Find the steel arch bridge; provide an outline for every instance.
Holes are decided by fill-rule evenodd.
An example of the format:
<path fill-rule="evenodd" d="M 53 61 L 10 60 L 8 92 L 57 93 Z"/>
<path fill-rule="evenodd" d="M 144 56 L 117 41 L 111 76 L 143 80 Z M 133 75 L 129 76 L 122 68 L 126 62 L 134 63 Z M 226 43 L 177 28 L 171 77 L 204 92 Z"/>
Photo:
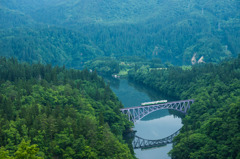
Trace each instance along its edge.
<path fill-rule="evenodd" d="M 178 111 L 184 114 L 186 114 L 188 109 L 190 109 L 190 105 L 195 102 L 193 101 L 195 100 L 191 99 L 189 100 L 185 100 L 170 102 L 165 103 L 161 104 L 152 105 L 146 106 L 141 106 L 131 107 L 120 109 L 122 113 L 127 115 L 130 122 L 131 121 L 134 123 L 139 120 L 153 112 L 158 111 L 156 110 L 166 109 L 170 109 Z"/>
<path fill-rule="evenodd" d="M 139 148 L 143 149 L 156 147 L 163 146 L 167 144 L 172 143 L 174 137 L 178 135 L 180 131 L 180 129 L 171 135 L 167 137 L 161 139 L 155 140 L 144 139 L 140 137 L 135 135 L 135 137 L 132 143 L 134 149 L 141 149 Z"/>

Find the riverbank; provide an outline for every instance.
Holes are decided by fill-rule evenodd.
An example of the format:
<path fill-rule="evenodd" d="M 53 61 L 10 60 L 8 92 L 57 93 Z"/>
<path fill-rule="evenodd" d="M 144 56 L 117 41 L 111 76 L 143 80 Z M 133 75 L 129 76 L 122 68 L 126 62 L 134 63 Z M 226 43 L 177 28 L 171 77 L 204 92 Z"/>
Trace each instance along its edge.
<path fill-rule="evenodd" d="M 169 112 L 169 110 L 163 110 L 161 111 L 157 111 L 147 116 L 142 120 L 137 122 L 134 128 L 137 132 L 136 131 L 136 135 L 143 137 L 147 139 L 160 139 L 170 135 L 182 127 L 181 118 L 176 115 Z M 126 79 L 117 79 L 109 77 L 104 80 L 109 83 L 111 88 L 125 107 L 139 106 L 143 102 L 156 100 L 161 99 L 167 99 L 170 101 L 175 99 L 168 98 L 164 97 L 158 92 L 154 90 L 134 82 L 129 81 Z M 160 159 L 158 158 L 170 159 L 167 153 L 171 150 L 172 146 L 170 143 L 169 145 L 161 147 L 150 149 L 143 149 L 145 150 L 138 149 L 134 150 L 136 156 L 140 159 Z"/>

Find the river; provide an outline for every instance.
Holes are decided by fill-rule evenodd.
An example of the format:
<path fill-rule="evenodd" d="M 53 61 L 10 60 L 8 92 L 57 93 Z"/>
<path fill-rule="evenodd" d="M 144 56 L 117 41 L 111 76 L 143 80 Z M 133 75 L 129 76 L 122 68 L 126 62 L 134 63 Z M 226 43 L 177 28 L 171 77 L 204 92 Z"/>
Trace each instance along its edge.
<path fill-rule="evenodd" d="M 145 117 L 141 120 L 136 122 L 134 130 L 138 131 L 136 133 L 137 136 L 147 139 L 160 139 L 169 136 L 178 130 L 182 127 L 181 119 L 179 115 L 173 111 L 169 113 L 169 110 L 159 110 Z M 167 99 L 169 101 L 176 100 L 165 96 L 157 92 L 142 85 L 131 82 L 126 79 L 105 78 L 106 82 L 109 82 L 111 88 L 125 107 L 129 107 L 138 106 L 143 102 Z M 172 143 L 162 147 L 140 150 L 142 149 L 134 149 L 137 158 L 142 159 L 170 159 L 167 153 L 172 149 Z"/>

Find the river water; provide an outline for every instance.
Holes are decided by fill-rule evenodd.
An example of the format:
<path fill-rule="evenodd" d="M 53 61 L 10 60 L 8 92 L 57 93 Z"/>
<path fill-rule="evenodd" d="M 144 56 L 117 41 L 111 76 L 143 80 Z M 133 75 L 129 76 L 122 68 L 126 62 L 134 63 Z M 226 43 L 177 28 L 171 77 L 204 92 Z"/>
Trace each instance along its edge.
<path fill-rule="evenodd" d="M 179 115 L 173 111 L 169 112 L 169 110 L 160 110 L 148 115 L 141 120 L 136 122 L 135 125 L 134 130 L 137 130 L 136 135 L 145 139 L 160 139 L 169 136 L 178 130 L 182 127 L 181 119 Z M 131 82 L 126 79 L 105 78 L 106 81 L 110 83 L 110 87 L 117 96 L 124 106 L 124 107 L 128 107 L 139 106 L 143 102 L 147 102 L 151 101 L 167 99 L 169 102 L 174 100 L 159 93 L 142 85 Z M 142 149 L 134 149 L 137 158 L 142 159 L 170 159 L 167 153 L 172 149 L 172 143 L 162 147 L 140 150 Z"/>

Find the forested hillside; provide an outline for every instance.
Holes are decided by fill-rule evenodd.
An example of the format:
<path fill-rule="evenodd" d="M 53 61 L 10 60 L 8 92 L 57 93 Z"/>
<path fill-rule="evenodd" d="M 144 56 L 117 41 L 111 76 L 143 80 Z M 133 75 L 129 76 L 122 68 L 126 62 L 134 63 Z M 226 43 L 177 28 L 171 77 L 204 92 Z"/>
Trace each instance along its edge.
<path fill-rule="evenodd" d="M 174 158 L 240 158 L 239 148 L 240 138 L 240 116 L 239 112 L 240 100 L 240 57 L 223 63 L 224 59 L 231 59 L 237 57 L 240 52 L 240 0 L 122 0 L 116 1 L 109 0 L 0 0 L 0 57 L 0 75 L 0 158 L 14 157 L 19 158 L 28 150 L 29 156 L 49 158 L 134 158 L 122 137 L 123 132 L 132 126 L 120 113 L 119 109 L 122 105 L 101 78 L 98 77 L 96 71 L 90 72 L 86 69 L 82 71 L 73 70 L 68 68 L 82 69 L 86 65 L 93 70 L 96 68 L 108 75 L 116 74 L 127 75 L 128 71 L 130 78 L 179 99 L 196 99 L 189 113 L 183 121 L 184 125 L 180 135 L 175 140 L 174 147 L 170 154 Z M 185 67 L 177 67 L 172 65 L 190 65 L 194 53 L 197 61 L 202 57 L 205 64 Z M 6 59 L 12 56 L 16 58 Z"/>
<path fill-rule="evenodd" d="M 38 63 L 38 62 L 46 64 L 58 65 L 60 66 L 65 65 L 66 67 L 83 68 L 85 62 L 98 56 L 103 55 L 103 52 L 96 46 L 80 33 L 62 28 L 58 28 L 54 27 L 50 28 L 41 28 L 36 29 L 24 28 L 15 28 L 7 30 L 1 30 L 0 33 L 1 36 L 0 41 L 0 55 L 8 57 L 17 57 L 19 60 L 24 61 L 31 63 Z"/>
<path fill-rule="evenodd" d="M 76 158 L 102 159 L 123 158 L 133 158 L 128 146 L 122 138 L 123 132 L 131 127 L 132 124 L 118 111 L 123 106 L 102 79 L 98 77 L 95 71 L 91 73 L 86 69 L 82 71 L 73 70 L 69 70 L 64 67 L 52 67 L 49 63 L 48 65 L 19 63 L 16 59 L 7 59 L 2 57 L 0 60 L 0 158 Z"/>
<path fill-rule="evenodd" d="M 211 0 L 152 0 L 148 1 L 144 0 L 127 0 L 123 1 L 101 0 L 72 0 L 68 1 L 58 0 L 53 0 L 49 1 L 45 0 L 24 0 L 20 1 L 8 0 L 2 0 L 0 3 L 0 15 L 1 41 L 0 48 L 5 47 L 7 52 L 12 52 L 21 60 L 33 61 L 42 61 L 42 59 L 49 59 L 44 62 L 54 61 L 48 57 L 56 57 L 55 65 L 61 63 L 61 58 L 58 58 L 59 54 L 63 54 L 68 59 L 70 63 L 76 63 L 71 58 L 73 54 L 77 57 L 81 56 L 81 53 L 86 56 L 84 60 L 94 59 L 97 56 L 110 56 L 114 57 L 129 56 L 143 56 L 147 58 L 161 58 L 163 62 L 168 61 L 175 65 L 190 64 L 191 57 L 196 53 L 196 58 L 198 59 L 203 56 L 205 62 L 219 62 L 226 58 L 237 56 L 240 52 L 240 47 L 239 43 L 240 39 L 240 2 L 237 0 L 221 0 L 217 1 Z M 39 46 L 39 50 L 33 49 L 28 51 L 33 55 L 36 51 L 39 56 L 35 57 L 28 56 L 24 60 L 24 48 L 32 48 L 31 43 L 24 43 L 22 49 L 15 50 L 14 46 L 4 42 L 11 34 L 11 41 L 17 41 L 24 35 L 13 32 L 11 28 L 23 31 L 27 34 L 36 33 L 34 37 Z M 51 35 L 55 42 L 48 38 L 48 31 L 42 32 L 39 26 L 45 30 L 51 29 L 60 30 L 65 29 L 76 34 L 81 33 L 80 37 L 87 39 L 87 43 L 72 39 L 67 34 L 61 33 L 61 39 L 56 35 Z M 26 36 L 27 41 L 31 41 L 33 36 Z M 78 64 L 68 66 L 79 68 Z M 2 56 L 6 52 L 1 52 Z M 2 36 L 8 34 L 8 37 Z M 64 50 L 65 47 L 69 49 Z M 60 40 L 65 39 L 65 41 Z"/>
<path fill-rule="evenodd" d="M 202 64 L 191 67 L 171 67 L 167 69 L 158 70 L 143 66 L 138 69 L 132 69 L 129 73 L 129 78 L 133 80 L 144 84 L 170 96 L 180 99 L 194 99 L 195 101 L 192 105 L 187 115 L 183 120 L 184 125 L 179 135 L 174 140 L 174 144 L 173 148 L 170 152 L 171 157 L 174 159 L 190 159 L 200 158 L 204 159 L 208 158 L 217 159 L 223 159 L 227 158 L 232 159 L 236 159 L 240 158 L 240 76 L 240 55 L 238 58 L 233 60 L 222 62 L 219 64 Z"/>

